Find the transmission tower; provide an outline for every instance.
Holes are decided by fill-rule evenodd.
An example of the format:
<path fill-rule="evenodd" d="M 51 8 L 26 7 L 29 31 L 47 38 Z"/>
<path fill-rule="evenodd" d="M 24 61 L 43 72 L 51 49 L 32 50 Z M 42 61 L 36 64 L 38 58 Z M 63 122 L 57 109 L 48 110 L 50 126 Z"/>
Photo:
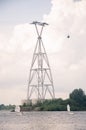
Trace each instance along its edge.
<path fill-rule="evenodd" d="M 44 100 L 46 98 L 47 94 L 53 99 L 55 98 L 55 96 L 53 82 L 50 66 L 49 64 L 47 55 L 42 41 L 42 37 L 43 27 L 44 29 L 45 25 L 49 25 L 47 23 L 43 23 L 35 21 L 30 24 L 33 24 L 35 25 L 35 27 L 37 34 L 38 38 L 37 39 L 35 50 L 34 50 L 32 62 L 30 70 L 29 79 L 28 88 L 28 92 L 27 97 L 29 101 L 32 97 L 33 93 L 35 93 L 36 99 L 39 100 Z M 40 32 L 38 28 L 38 27 L 40 26 Z"/>

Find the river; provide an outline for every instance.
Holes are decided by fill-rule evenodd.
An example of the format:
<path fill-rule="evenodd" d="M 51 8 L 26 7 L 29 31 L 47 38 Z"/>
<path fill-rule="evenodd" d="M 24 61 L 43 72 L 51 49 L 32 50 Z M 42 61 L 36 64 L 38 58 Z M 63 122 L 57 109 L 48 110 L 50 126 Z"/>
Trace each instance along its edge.
<path fill-rule="evenodd" d="M 26 112 L 20 113 L 5 111 L 0 111 L 0 130 L 86 130 L 86 112 L 73 112 L 72 114 L 67 112 Z"/>

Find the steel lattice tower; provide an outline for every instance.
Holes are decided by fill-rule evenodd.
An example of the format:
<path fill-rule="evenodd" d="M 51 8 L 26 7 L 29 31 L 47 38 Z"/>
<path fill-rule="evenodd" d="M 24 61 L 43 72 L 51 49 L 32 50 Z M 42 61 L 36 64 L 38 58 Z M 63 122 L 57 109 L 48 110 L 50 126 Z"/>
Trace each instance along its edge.
<path fill-rule="evenodd" d="M 50 66 L 49 64 L 47 55 L 42 41 L 42 35 L 43 29 L 45 25 L 49 25 L 46 23 L 42 23 L 35 21 L 31 24 L 34 24 L 36 29 L 37 35 L 38 36 L 36 46 L 34 52 L 31 66 L 30 71 L 29 77 L 28 90 L 27 96 L 28 100 L 30 100 L 33 94 L 34 93 L 35 93 L 36 99 L 39 100 L 44 100 L 46 98 L 47 94 L 53 99 L 55 98 L 55 96 L 53 82 Z M 40 26 L 40 30 L 41 29 L 39 33 L 38 26 Z"/>

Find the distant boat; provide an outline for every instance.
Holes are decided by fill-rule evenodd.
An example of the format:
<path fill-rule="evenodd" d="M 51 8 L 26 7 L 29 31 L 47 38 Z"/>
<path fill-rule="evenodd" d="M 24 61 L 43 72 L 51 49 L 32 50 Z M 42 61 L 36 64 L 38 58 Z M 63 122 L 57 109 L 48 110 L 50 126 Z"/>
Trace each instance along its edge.
<path fill-rule="evenodd" d="M 70 112 L 70 106 L 71 105 L 67 104 L 67 111 Z"/>
<path fill-rule="evenodd" d="M 20 106 L 19 105 L 15 107 L 15 112 L 20 112 Z"/>
<path fill-rule="evenodd" d="M 67 110 L 69 114 L 73 114 L 75 113 L 71 112 L 70 107 L 70 106 L 71 105 L 67 104 Z"/>

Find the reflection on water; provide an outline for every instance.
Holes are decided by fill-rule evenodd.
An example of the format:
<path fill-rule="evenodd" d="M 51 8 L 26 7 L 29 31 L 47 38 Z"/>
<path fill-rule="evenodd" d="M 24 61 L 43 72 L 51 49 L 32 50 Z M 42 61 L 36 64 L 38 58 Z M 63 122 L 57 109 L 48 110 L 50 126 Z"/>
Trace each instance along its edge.
<path fill-rule="evenodd" d="M 19 113 L 11 112 L 4 112 L 0 111 L 0 130 L 86 130 L 86 112 L 74 112 L 74 114 L 69 114 L 66 112 L 23 112 L 23 114 Z"/>

